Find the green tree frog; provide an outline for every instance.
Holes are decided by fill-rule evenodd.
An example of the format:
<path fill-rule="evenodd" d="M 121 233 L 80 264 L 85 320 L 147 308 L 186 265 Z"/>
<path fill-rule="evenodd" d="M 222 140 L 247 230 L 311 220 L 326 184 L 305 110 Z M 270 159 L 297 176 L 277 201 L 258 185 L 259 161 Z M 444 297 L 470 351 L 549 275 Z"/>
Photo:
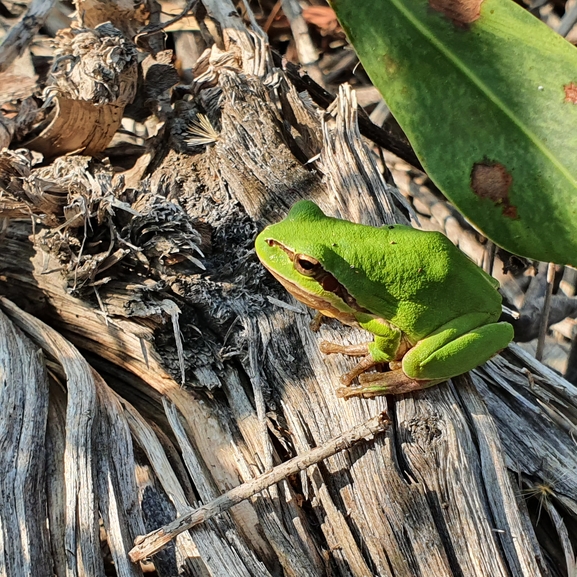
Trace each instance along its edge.
<path fill-rule="evenodd" d="M 292 208 L 285 219 L 264 229 L 256 239 L 256 252 L 263 264 L 295 298 L 326 316 L 335 318 L 346 324 L 363 328 L 373 335 L 373 340 L 362 345 L 342 346 L 326 342 L 321 342 L 321 352 L 365 357 L 354 369 L 340 378 L 345 387 L 338 389 L 337 394 L 342 397 L 405 393 L 440 383 L 472 369 L 485 362 L 509 344 L 513 337 L 513 327 L 505 322 L 498 322 L 501 311 L 501 297 L 498 291 L 499 283 L 476 265 L 441 233 L 420 231 L 404 225 L 391 225 L 377 228 L 326 216 L 313 201 L 299 201 Z M 364 374 L 367 370 L 387 362 L 390 370 Z M 357 376 L 361 386 L 350 386 Z"/>

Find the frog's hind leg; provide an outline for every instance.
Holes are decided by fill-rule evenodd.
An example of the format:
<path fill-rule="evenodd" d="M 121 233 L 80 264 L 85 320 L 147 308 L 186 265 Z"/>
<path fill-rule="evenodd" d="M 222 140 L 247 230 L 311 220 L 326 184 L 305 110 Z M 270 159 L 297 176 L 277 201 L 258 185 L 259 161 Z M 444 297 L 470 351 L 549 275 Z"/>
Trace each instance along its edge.
<path fill-rule="evenodd" d="M 405 346 L 400 346 L 402 341 L 401 334 L 398 329 L 386 336 L 382 336 L 376 335 L 373 341 L 356 345 L 351 345 L 345 346 L 325 341 L 320 343 L 320 351 L 326 354 L 338 353 L 350 356 L 365 357 L 350 371 L 342 375 L 340 379 L 343 385 L 350 386 L 353 380 L 374 367 L 400 359 L 405 351 Z"/>
<path fill-rule="evenodd" d="M 336 354 L 334 353 L 344 354 L 348 356 L 366 356 L 370 354 L 369 347 L 370 343 L 362 343 L 354 345 L 342 345 L 327 341 L 322 341 L 319 346 L 322 353 L 327 354 Z"/>
<path fill-rule="evenodd" d="M 368 398 L 388 394 L 400 394 L 409 393 L 436 384 L 436 382 L 425 380 L 417 380 L 407 377 L 401 368 L 385 372 L 380 372 L 361 375 L 359 379 L 360 386 L 351 387 L 349 386 L 337 388 L 336 392 L 337 396 L 342 398 L 361 397 Z"/>
<path fill-rule="evenodd" d="M 365 357 L 350 371 L 339 378 L 344 386 L 349 387 L 355 378 L 359 377 L 368 370 L 386 363 L 390 363 L 390 369 L 397 369 L 404 354 L 410 348 L 410 344 L 399 329 L 382 320 L 368 317 L 358 324 L 374 335 L 374 341 L 357 345 L 344 346 L 324 341 L 320 343 L 320 350 L 326 354 L 339 353 L 351 356 Z"/>
<path fill-rule="evenodd" d="M 337 395 L 341 397 L 350 397 L 354 396 L 369 397 L 387 394 L 402 394 L 422 389 L 445 381 L 452 377 L 462 374 L 482 364 L 507 346 L 513 337 L 513 327 L 508 323 L 490 323 L 464 332 L 461 321 L 457 320 L 449 323 L 422 340 L 406 353 L 402 360 L 402 368 L 397 368 L 398 362 L 391 363 L 391 371 L 360 376 L 360 386 L 337 389 Z"/>
<path fill-rule="evenodd" d="M 447 341 L 445 331 L 441 330 L 417 343 L 403 358 L 402 365 L 404 373 L 410 378 L 417 380 L 425 380 L 439 382 L 464 373 L 484 363 L 500 351 L 508 346 L 513 337 L 513 327 L 508 323 L 502 322 L 483 325 L 472 329 L 457 337 Z"/>

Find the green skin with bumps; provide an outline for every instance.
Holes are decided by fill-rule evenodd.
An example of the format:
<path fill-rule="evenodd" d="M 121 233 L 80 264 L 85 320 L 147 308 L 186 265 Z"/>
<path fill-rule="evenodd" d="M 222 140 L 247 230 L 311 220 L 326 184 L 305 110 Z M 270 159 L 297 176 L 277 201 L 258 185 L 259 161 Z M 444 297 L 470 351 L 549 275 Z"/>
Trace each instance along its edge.
<path fill-rule="evenodd" d="M 256 239 L 256 252 L 263 264 L 298 300 L 343 323 L 364 328 L 373 335 L 373 341 L 363 346 L 344 347 L 327 343 L 321 345 L 321 350 L 367 357 L 355 369 L 343 377 L 344 384 L 349 385 L 359 375 L 362 386 L 337 390 L 340 396 L 396 394 L 428 387 L 468 371 L 485 362 L 509 344 L 513 337 L 511 324 L 498 321 L 501 311 L 501 297 L 497 289 L 500 284 L 476 265 L 440 233 L 419 231 L 407 226 L 397 225 L 376 228 L 326 216 L 314 202 L 301 200 L 295 204 L 285 219 L 263 230 Z M 384 362 L 390 364 L 391 371 L 362 375 L 367 369 Z"/>

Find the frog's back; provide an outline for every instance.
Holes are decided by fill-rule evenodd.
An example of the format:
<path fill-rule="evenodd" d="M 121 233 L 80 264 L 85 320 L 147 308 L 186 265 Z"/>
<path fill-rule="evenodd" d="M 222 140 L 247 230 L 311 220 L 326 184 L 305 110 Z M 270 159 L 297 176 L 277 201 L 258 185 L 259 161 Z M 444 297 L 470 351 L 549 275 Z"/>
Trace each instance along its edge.
<path fill-rule="evenodd" d="M 417 230 L 404 225 L 394 225 L 377 228 L 357 224 L 351 229 L 349 222 L 339 235 L 339 226 L 331 227 L 332 245 L 335 254 L 332 263 L 327 263 L 327 268 L 340 267 L 339 275 L 347 274 L 343 267 L 347 266 L 357 278 L 364 277 L 362 283 L 350 283 L 352 287 L 363 286 L 357 297 L 354 288 L 350 291 L 360 305 L 372 311 L 383 311 L 389 320 L 404 331 L 411 327 L 410 331 L 420 338 L 430 332 L 432 325 L 440 325 L 464 314 L 474 312 L 490 313 L 493 320 L 497 320 L 501 312 L 501 297 L 497 290 L 499 282 L 488 275 L 457 248 L 442 233 Z"/>
<path fill-rule="evenodd" d="M 379 228 L 357 224 L 326 216 L 316 204 L 310 201 L 300 201 L 293 206 L 286 219 L 265 229 L 261 235 L 270 235 L 290 252 L 304 254 L 316 258 L 324 269 L 332 274 L 361 307 L 393 323 L 414 339 L 418 340 L 444 324 L 467 313 L 479 312 L 487 314 L 487 322 L 497 321 L 501 312 L 501 298 L 497 290 L 498 283 L 473 263 L 441 233 L 420 231 L 404 225 L 392 225 Z"/>

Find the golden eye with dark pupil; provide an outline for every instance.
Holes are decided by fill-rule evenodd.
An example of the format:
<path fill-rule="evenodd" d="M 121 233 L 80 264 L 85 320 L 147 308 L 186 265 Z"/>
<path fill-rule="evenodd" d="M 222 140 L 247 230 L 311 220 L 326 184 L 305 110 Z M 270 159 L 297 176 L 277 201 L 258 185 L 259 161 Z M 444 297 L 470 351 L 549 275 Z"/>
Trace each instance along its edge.
<path fill-rule="evenodd" d="M 315 259 L 306 255 L 296 254 L 293 263 L 296 270 L 301 274 L 305 276 L 314 276 L 318 271 L 320 267 L 320 263 Z"/>

